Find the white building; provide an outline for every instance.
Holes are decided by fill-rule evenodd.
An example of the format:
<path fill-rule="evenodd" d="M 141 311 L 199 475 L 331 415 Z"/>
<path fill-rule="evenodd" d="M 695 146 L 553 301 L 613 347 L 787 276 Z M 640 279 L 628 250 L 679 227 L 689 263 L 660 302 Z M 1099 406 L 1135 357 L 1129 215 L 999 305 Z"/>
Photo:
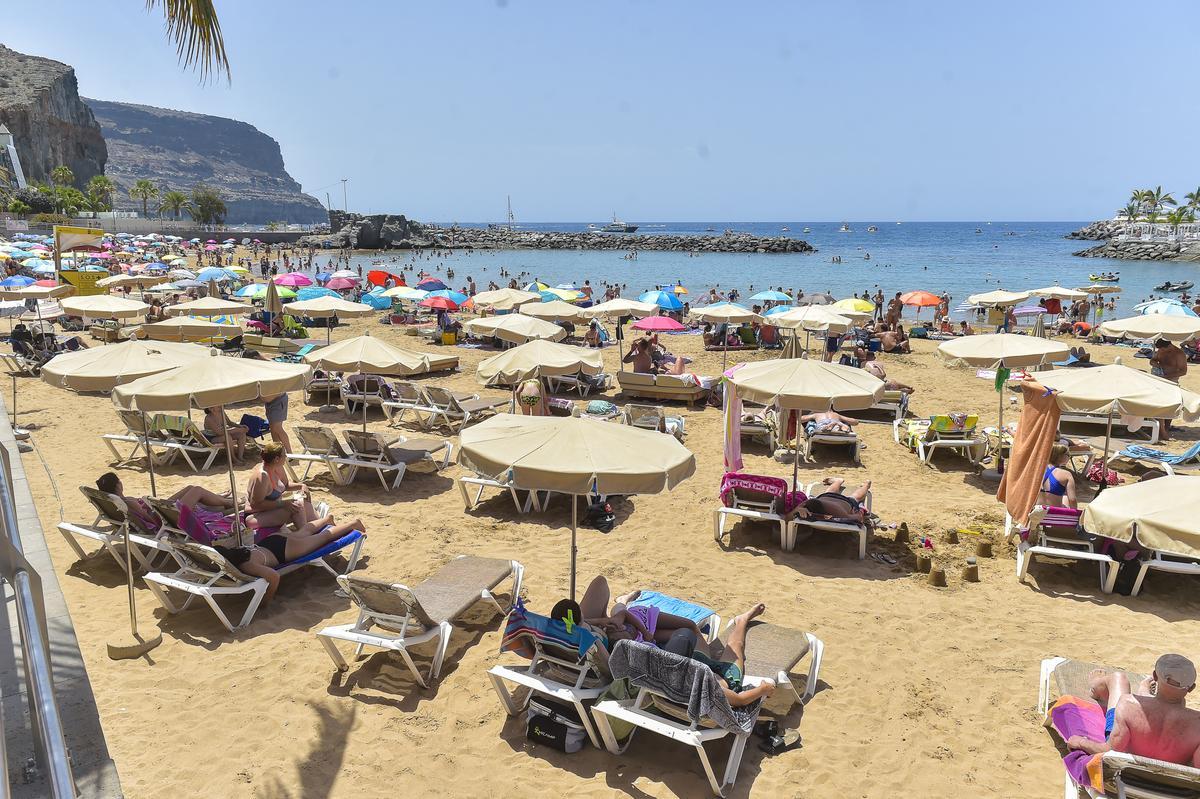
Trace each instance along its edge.
<path fill-rule="evenodd" d="M 26 188 L 27 184 L 15 145 L 14 137 L 6 126 L 0 122 L 0 165 L 10 174 L 10 182 L 20 189 Z"/>

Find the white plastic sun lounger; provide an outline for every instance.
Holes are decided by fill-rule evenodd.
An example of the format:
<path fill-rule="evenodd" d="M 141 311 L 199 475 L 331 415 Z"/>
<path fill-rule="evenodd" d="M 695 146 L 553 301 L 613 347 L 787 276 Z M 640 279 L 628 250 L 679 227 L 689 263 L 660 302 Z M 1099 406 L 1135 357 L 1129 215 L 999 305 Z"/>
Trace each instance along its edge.
<path fill-rule="evenodd" d="M 169 545 L 162 541 L 159 535 L 138 527 L 137 520 L 130 515 L 118 498 L 90 486 L 80 486 L 80 490 L 97 512 L 95 520 L 89 525 L 64 521 L 58 524 L 57 528 L 79 559 L 84 560 L 100 551 L 87 553 L 80 544 L 80 540 L 93 541 L 100 544 L 124 570 L 126 565 L 124 554 L 125 534 L 128 526 L 131 559 L 135 566 L 147 571 L 151 568 L 153 557 L 148 557 L 144 550 L 160 553 L 170 552 Z"/>
<path fill-rule="evenodd" d="M 1018 542 L 1016 557 L 1016 571 L 1019 583 L 1024 581 L 1033 557 L 1043 557 L 1094 562 L 1099 565 L 1101 591 L 1105 593 L 1112 593 L 1118 575 L 1119 563 L 1108 555 L 1097 551 L 1092 541 L 1078 536 L 1080 528 L 1035 518 L 1035 522 L 1030 531 L 1028 539 Z M 1011 529 L 1013 525 L 1009 522 L 1005 525 Z"/>
<path fill-rule="evenodd" d="M 347 641 L 356 645 L 354 657 L 359 657 L 367 646 L 398 652 L 422 688 L 439 676 L 452 633 L 452 621 L 482 599 L 489 601 L 504 615 L 509 608 L 498 603 L 492 591 L 511 576 L 510 605 L 519 596 L 524 568 L 518 561 L 460 555 L 415 587 L 347 575 L 338 576 L 338 582 L 360 611 L 355 623 L 325 627 L 316 634 L 340 672 L 350 668 L 333 641 Z M 408 651 L 409 647 L 433 639 L 438 641 L 428 678 L 422 676 Z"/>
<path fill-rule="evenodd" d="M 380 433 L 346 430 L 344 434 L 350 454 L 348 458 L 331 458 L 332 461 L 356 470 L 361 469 L 374 470 L 385 490 L 393 490 L 399 487 L 409 465 L 423 461 L 431 461 L 439 470 L 449 465 L 454 448 L 448 441 L 435 439 L 408 439 L 401 437 L 397 440 L 387 441 Z M 443 453 L 440 459 L 433 457 L 439 452 Z M 389 484 L 388 475 L 393 475 Z"/>
<path fill-rule="evenodd" d="M 799 528 L 805 528 L 810 531 L 815 531 L 841 533 L 850 533 L 858 537 L 858 559 L 864 559 L 869 532 L 868 526 L 864 523 L 843 522 L 828 520 L 804 519 L 798 518 L 794 520 L 783 548 L 789 551 L 794 550 L 797 541 Z M 806 487 L 805 492 L 809 497 L 819 494 L 823 483 L 815 482 Z M 872 509 L 872 492 L 868 490 L 863 505 L 869 514 Z"/>
<path fill-rule="evenodd" d="M 464 504 L 464 508 L 468 511 L 473 510 L 481 501 L 483 493 L 488 489 L 492 488 L 509 493 L 518 512 L 526 515 L 531 509 L 540 512 L 542 507 L 537 496 L 538 492 L 530 490 L 524 502 L 521 501 L 517 488 L 510 482 L 501 482 L 497 480 L 477 475 L 475 476 L 461 476 L 457 478 L 459 488 Z M 471 495 L 471 489 L 477 489 L 473 498 Z"/>

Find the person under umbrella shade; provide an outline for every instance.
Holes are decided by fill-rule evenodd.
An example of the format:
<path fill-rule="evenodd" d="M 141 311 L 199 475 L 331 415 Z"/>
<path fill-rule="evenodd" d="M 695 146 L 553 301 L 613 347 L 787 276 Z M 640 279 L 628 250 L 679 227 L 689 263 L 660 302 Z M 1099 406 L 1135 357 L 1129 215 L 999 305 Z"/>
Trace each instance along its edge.
<path fill-rule="evenodd" d="M 963 337 L 941 343 L 937 349 L 938 355 L 950 364 L 997 370 L 997 383 L 1000 394 L 998 427 L 1002 454 L 1003 450 L 1005 400 L 1003 390 L 1009 369 L 1036 366 L 1067 354 L 1067 345 L 1035 336 L 1028 336 L 1006 333 L 998 333 Z M 1003 455 L 999 454 L 995 476 L 997 480 L 1004 470 Z"/>
<path fill-rule="evenodd" d="M 623 425 L 599 424 L 579 418 L 498 414 L 461 432 L 458 464 L 490 478 L 510 483 L 519 490 L 554 491 L 571 495 L 570 595 L 573 601 L 576 592 L 578 505 L 579 495 L 621 495 L 658 493 L 672 488 L 695 473 L 695 456 L 672 436 Z"/>
<path fill-rule="evenodd" d="M 729 302 L 720 302 L 694 310 L 690 316 L 698 321 L 714 324 L 739 324 L 750 322 L 760 321 L 762 317 L 745 307 Z M 722 372 L 726 370 L 728 346 L 728 335 L 722 337 Z"/>

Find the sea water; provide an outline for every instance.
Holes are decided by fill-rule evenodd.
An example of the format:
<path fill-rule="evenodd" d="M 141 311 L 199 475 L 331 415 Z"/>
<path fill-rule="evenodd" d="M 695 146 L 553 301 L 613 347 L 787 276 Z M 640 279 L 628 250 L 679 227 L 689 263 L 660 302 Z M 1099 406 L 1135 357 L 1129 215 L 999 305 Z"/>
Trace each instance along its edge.
<path fill-rule="evenodd" d="M 448 256 L 406 252 L 382 256 L 383 264 L 413 263 L 459 291 L 472 277 L 480 291 L 491 281 L 507 286 L 509 278 L 498 275 L 502 267 L 514 276 L 526 272 L 521 285 L 535 279 L 550 285 L 591 283 L 594 288 L 613 282 L 624 286 L 623 296 L 633 296 L 656 287 L 682 283 L 694 303 L 713 285 L 723 292 L 736 286 L 744 299 L 765 288 L 803 289 L 807 293 L 828 292 L 839 298 L 883 289 L 885 296 L 915 290 L 950 293 L 953 308 L 975 293 L 1001 289 L 1017 291 L 1058 284 L 1073 288 L 1090 285 L 1089 275 L 1112 271 L 1121 273 L 1115 317 L 1134 314 L 1134 305 L 1154 294 L 1153 287 L 1166 281 L 1198 280 L 1200 266 L 1188 263 L 1082 258 L 1071 255 L 1096 243 L 1065 239 L 1064 234 L 1083 226 L 1083 222 L 850 222 L 851 233 L 839 232 L 840 223 L 766 222 L 641 223 L 636 234 L 703 234 L 711 227 L 718 235 L 727 229 L 759 236 L 787 236 L 808 241 L 818 252 L 805 254 L 763 254 L 638 251 L 635 261 L 619 250 L 457 250 Z M 519 230 L 579 232 L 588 227 L 582 223 L 521 223 Z M 351 265 L 368 270 L 377 258 L 356 254 Z M 454 269 L 455 278 L 446 279 L 446 269 Z M 866 231 L 873 224 L 878 232 Z"/>

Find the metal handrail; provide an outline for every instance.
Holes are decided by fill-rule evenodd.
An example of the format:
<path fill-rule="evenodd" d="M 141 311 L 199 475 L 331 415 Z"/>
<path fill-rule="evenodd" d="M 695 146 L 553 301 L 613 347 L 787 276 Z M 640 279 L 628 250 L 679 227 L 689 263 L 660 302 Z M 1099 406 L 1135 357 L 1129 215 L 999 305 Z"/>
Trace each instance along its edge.
<path fill-rule="evenodd" d="M 53 799 L 74 799 L 77 795 L 61 718 L 54 691 L 44 605 L 40 577 L 25 558 L 21 544 L 12 486 L 11 456 L 7 447 L 0 444 L 0 459 L 4 463 L 0 473 L 0 553 L 0 565 L 14 589 L 31 724 L 35 735 L 35 748 Z M 3 796 L 8 797 L 9 780 L 6 773 L 3 782 Z M 0 767 L 7 771 L 6 761 Z"/>

